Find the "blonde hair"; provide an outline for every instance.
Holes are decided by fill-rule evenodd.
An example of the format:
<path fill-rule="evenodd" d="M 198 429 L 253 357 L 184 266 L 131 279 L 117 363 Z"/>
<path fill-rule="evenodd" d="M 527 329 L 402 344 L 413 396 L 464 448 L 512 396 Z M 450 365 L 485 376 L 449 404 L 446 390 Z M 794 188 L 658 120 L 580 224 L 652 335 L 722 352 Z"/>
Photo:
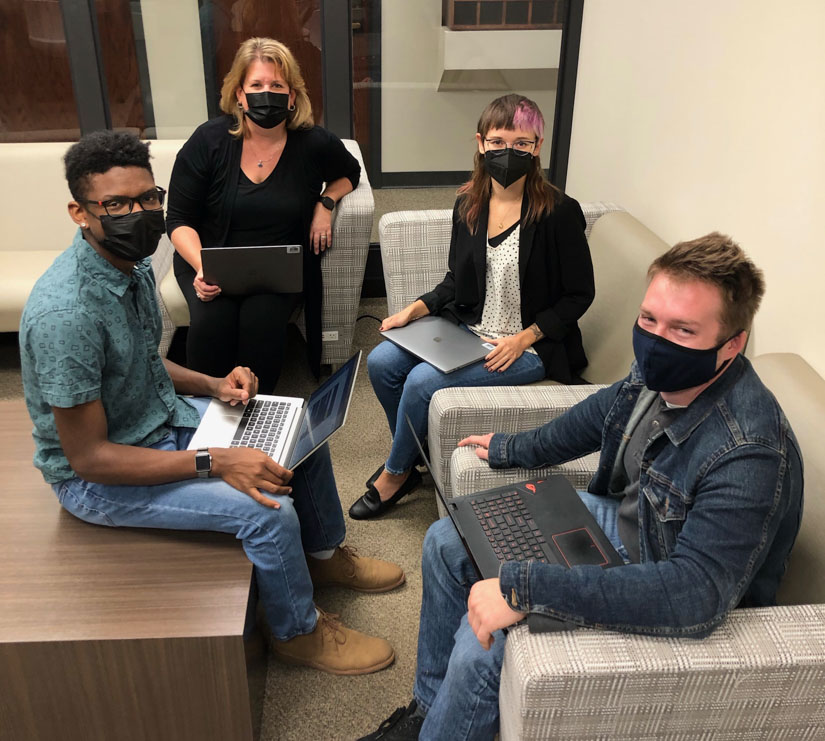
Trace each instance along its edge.
<path fill-rule="evenodd" d="M 287 128 L 292 130 L 312 127 L 314 123 L 311 105 L 299 64 L 287 46 L 271 38 L 253 37 L 242 43 L 235 56 L 233 63 L 222 84 L 220 106 L 221 110 L 236 117 L 236 125 L 229 131 L 234 137 L 241 137 L 247 133 L 247 125 L 243 110 L 238 103 L 235 90 L 242 88 L 246 73 L 253 61 L 258 60 L 275 64 L 289 87 L 295 94 L 294 107 L 288 114 L 286 122 Z"/>

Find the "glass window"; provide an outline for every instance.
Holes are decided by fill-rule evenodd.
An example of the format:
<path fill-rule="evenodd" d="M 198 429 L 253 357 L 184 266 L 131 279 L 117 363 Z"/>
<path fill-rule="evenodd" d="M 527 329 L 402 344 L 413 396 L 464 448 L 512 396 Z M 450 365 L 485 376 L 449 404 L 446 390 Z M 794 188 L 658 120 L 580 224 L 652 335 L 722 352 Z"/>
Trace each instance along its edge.
<path fill-rule="evenodd" d="M 543 166 L 548 166 L 556 97 L 564 0 L 418 0 L 414 2 L 381 2 L 377 0 L 353 0 L 353 28 L 354 130 L 373 180 L 383 185 L 445 185 L 463 182 L 472 168 L 478 117 L 486 105 L 495 98 L 515 91 L 538 103 L 545 118 L 544 144 L 540 152 Z"/>
<path fill-rule="evenodd" d="M 59 0 L 0 0 L 0 23 L 3 39 L 0 51 L 0 142 L 59 141 L 77 140 L 80 136 L 78 115 L 75 103 L 65 35 Z"/>

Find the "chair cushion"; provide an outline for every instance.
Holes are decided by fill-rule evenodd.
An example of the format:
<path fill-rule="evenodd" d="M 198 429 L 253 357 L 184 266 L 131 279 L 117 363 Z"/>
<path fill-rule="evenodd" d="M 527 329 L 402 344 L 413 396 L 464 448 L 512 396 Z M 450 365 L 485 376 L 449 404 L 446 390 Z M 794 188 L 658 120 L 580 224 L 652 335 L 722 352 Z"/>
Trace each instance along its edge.
<path fill-rule="evenodd" d="M 0 273 L 3 277 L 3 289 L 0 293 L 0 332 L 18 332 L 23 307 L 37 280 L 49 267 L 62 250 L 9 250 L 0 252 Z"/>

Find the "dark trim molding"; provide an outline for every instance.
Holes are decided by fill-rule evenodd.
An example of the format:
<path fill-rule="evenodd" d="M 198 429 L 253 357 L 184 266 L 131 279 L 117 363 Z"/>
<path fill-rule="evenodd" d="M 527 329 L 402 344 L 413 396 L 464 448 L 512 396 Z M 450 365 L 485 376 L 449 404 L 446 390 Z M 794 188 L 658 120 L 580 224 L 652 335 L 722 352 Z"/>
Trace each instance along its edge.
<path fill-rule="evenodd" d="M 564 22 L 559 67 L 558 86 L 556 99 L 548 176 L 551 183 L 564 190 L 566 183 L 571 137 L 581 35 L 584 0 L 567 0 L 566 16 Z"/>
<path fill-rule="evenodd" d="M 144 121 L 144 137 L 148 139 L 157 138 L 149 69 L 142 15 L 140 4 L 130 3 L 133 33 L 135 48 Z"/>
<path fill-rule="evenodd" d="M 112 128 L 111 117 L 108 101 L 108 92 L 98 34 L 97 20 L 93 0 L 61 0 L 60 5 L 63 21 L 72 80 L 81 136 L 97 130 Z"/>
<path fill-rule="evenodd" d="M 371 80 L 368 96 L 370 109 L 369 118 L 369 149 L 370 153 L 368 175 L 374 189 L 383 187 L 383 182 L 381 146 L 382 126 L 381 122 L 382 102 L 381 43 L 382 26 L 381 2 L 377 1 L 368 3 L 370 16 L 369 25 L 368 45 L 370 65 L 369 73 Z"/>
<path fill-rule="evenodd" d="M 370 242 L 361 293 L 362 298 L 373 298 L 386 296 L 386 289 L 384 281 L 383 267 L 380 250 L 380 244 Z"/>
<path fill-rule="evenodd" d="M 420 172 L 383 172 L 381 176 L 381 187 L 432 187 L 460 185 L 467 181 L 470 176 L 470 171 L 422 171 Z"/>
<path fill-rule="evenodd" d="M 322 46 L 324 118 L 324 127 L 341 138 L 352 138 L 352 25 L 350 3 L 337 0 L 323 0 L 321 8 Z"/>

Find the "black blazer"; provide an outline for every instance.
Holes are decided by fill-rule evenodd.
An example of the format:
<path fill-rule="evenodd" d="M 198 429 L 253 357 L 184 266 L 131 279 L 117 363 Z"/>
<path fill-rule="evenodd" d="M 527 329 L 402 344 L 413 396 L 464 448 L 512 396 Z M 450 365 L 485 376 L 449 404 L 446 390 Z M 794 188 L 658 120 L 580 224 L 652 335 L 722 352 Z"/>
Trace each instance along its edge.
<path fill-rule="evenodd" d="M 544 364 L 546 377 L 569 384 L 576 373 L 587 365 L 580 331 L 577 322 L 593 301 L 595 292 L 592 263 L 585 233 L 586 222 L 578 202 L 563 194 L 558 194 L 553 211 L 537 222 L 524 226 L 528 202 L 526 194 L 522 203 L 519 260 L 522 324 L 525 329 L 535 322 L 546 336 L 532 345 Z M 477 323 L 481 317 L 485 301 L 488 206 L 484 204 L 479 214 L 479 227 L 473 236 L 459 217 L 457 200 L 453 215 L 453 223 L 447 273 L 443 281 L 431 291 L 420 297 L 431 313 L 445 315 L 465 324 Z"/>
<path fill-rule="evenodd" d="M 210 120 L 198 127 L 177 155 L 171 176 L 166 222 L 169 236 L 179 226 L 188 226 L 196 230 L 205 249 L 226 244 L 238 183 L 243 140 L 231 136 L 228 131 L 235 123 L 234 117 L 225 115 Z M 322 128 L 316 126 L 306 130 L 288 130 L 289 161 L 295 188 L 305 196 L 301 215 L 304 252 L 304 301 L 308 340 L 307 345 L 310 366 L 317 377 L 320 371 L 322 287 L 320 260 L 309 247 L 309 230 L 314 209 L 323 184 L 347 176 L 355 189 L 360 179 L 360 166 L 338 137 Z M 175 252 L 176 275 L 185 265 L 183 259 Z"/>

